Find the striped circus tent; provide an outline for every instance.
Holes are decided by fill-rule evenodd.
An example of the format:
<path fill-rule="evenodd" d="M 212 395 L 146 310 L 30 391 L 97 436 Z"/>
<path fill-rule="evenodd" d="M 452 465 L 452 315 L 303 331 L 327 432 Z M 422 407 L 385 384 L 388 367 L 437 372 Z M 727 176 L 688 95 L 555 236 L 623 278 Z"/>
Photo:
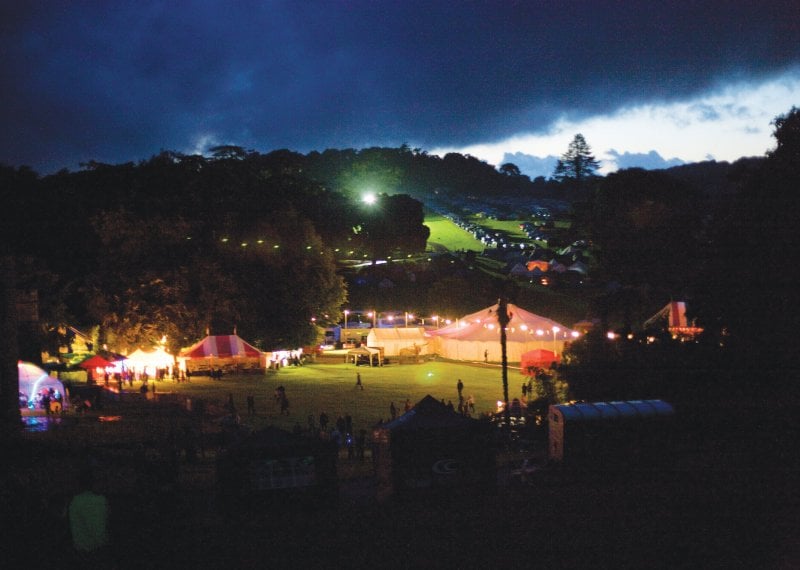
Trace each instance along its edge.
<path fill-rule="evenodd" d="M 200 373 L 219 368 L 230 371 L 257 369 L 262 368 L 262 352 L 236 335 L 210 335 L 191 346 L 180 351 L 178 357 L 179 364 L 189 373 Z"/>

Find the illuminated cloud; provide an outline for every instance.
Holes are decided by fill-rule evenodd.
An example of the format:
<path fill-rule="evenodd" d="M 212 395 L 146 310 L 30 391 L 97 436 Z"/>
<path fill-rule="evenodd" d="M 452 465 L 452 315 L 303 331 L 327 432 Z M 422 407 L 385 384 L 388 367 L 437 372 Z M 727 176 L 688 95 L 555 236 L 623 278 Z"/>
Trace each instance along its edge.
<path fill-rule="evenodd" d="M 601 163 L 601 172 L 607 173 L 622 167 L 638 166 L 654 167 L 660 157 L 664 162 L 661 168 L 683 162 L 694 162 L 706 160 L 734 161 L 741 157 L 762 155 L 773 146 L 771 123 L 775 117 L 786 112 L 800 101 L 800 70 L 794 70 L 759 83 L 744 82 L 725 85 L 694 98 L 666 103 L 657 101 L 621 109 L 615 112 L 574 120 L 565 117 L 555 121 L 544 134 L 520 134 L 500 141 L 457 147 L 433 149 L 432 154 L 455 152 L 467 153 L 497 166 L 516 157 L 538 159 L 541 164 L 561 156 L 575 133 L 582 133 Z M 518 165 L 526 174 L 525 165 L 536 161 L 520 160 Z M 636 155 L 642 158 L 637 164 Z"/>

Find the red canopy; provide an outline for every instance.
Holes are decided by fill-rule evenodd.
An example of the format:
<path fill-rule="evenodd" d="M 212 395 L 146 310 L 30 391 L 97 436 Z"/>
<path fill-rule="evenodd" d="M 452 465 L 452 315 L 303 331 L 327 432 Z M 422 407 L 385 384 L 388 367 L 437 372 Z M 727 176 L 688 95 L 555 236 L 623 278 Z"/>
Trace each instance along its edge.
<path fill-rule="evenodd" d="M 85 369 L 104 368 L 109 367 L 115 365 L 113 363 L 98 355 L 95 355 L 80 363 L 79 366 Z"/>
<path fill-rule="evenodd" d="M 521 356 L 521 361 L 520 366 L 522 374 L 530 374 L 534 371 L 531 369 L 542 368 L 549 368 L 553 362 L 559 362 L 559 357 L 552 351 L 544 349 L 535 349 L 524 353 Z"/>
<path fill-rule="evenodd" d="M 192 358 L 215 357 L 221 358 L 236 357 L 259 357 L 261 353 L 258 349 L 249 344 L 236 335 L 217 335 L 207 337 L 190 347 L 181 351 L 179 357 Z"/>

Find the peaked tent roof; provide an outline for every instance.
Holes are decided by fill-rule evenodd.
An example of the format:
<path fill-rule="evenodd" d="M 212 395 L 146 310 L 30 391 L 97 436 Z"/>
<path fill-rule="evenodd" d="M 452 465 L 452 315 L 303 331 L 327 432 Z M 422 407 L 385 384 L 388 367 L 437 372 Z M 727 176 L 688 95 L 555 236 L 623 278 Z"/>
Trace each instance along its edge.
<path fill-rule="evenodd" d="M 114 365 L 114 363 L 110 361 L 99 355 L 94 355 L 80 363 L 79 366 L 84 369 L 97 368 L 104 368 L 109 367 Z"/>
<path fill-rule="evenodd" d="M 671 301 L 645 322 L 643 326 L 648 327 L 653 325 L 661 319 L 666 319 L 669 327 L 687 327 L 686 310 L 686 304 L 682 301 Z"/>
<path fill-rule="evenodd" d="M 163 349 L 160 347 L 151 352 L 146 352 L 139 348 L 138 348 L 128 356 L 128 360 L 139 366 L 147 366 L 162 367 L 174 365 L 174 357 Z"/>
<path fill-rule="evenodd" d="M 428 394 L 415 405 L 412 409 L 380 427 L 390 431 L 442 428 L 458 428 L 471 425 L 478 421 L 463 416 L 452 410 Z"/>
<path fill-rule="evenodd" d="M 208 336 L 190 347 L 180 351 L 179 356 L 186 358 L 192 358 L 215 357 L 221 358 L 236 357 L 260 357 L 261 351 L 246 342 L 237 335 L 217 335 L 213 336 Z"/>
<path fill-rule="evenodd" d="M 483 341 L 496 341 L 499 337 L 499 324 L 497 318 L 498 303 L 482 310 L 463 317 L 455 323 L 441 329 L 428 331 L 428 334 L 453 339 Z M 560 323 L 525 310 L 513 304 L 507 304 L 507 311 L 510 318 L 506 333 L 507 342 L 524 342 L 541 338 L 536 331 L 541 331 L 552 334 L 553 328 L 558 327 L 558 336 L 565 340 L 571 339 L 573 331 Z"/>

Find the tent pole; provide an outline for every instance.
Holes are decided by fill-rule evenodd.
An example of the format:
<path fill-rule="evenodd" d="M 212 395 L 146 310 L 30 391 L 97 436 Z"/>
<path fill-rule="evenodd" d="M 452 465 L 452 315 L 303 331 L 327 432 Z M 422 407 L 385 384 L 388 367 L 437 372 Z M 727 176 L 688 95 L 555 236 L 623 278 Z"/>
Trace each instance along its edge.
<path fill-rule="evenodd" d="M 502 370 L 503 393 L 505 405 L 504 410 L 506 430 L 510 430 L 510 413 L 509 404 L 507 358 L 507 336 L 506 329 L 510 320 L 507 310 L 507 302 L 505 298 L 501 297 L 498 302 L 497 316 L 500 327 L 501 358 Z"/>

